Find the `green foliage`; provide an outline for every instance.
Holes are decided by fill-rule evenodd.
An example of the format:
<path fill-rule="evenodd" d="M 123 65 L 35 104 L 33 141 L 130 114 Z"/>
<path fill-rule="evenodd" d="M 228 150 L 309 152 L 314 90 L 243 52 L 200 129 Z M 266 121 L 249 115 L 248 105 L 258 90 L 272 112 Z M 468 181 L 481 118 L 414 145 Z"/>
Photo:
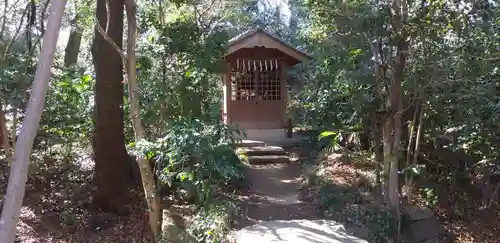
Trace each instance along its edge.
<path fill-rule="evenodd" d="M 229 202 L 220 202 L 215 204 L 210 204 L 200 210 L 194 218 L 192 223 L 187 229 L 188 233 L 194 236 L 199 242 L 210 243 L 218 243 L 225 242 L 227 233 L 229 232 L 231 226 L 232 220 L 236 211 L 236 206 Z"/>
<path fill-rule="evenodd" d="M 223 67 L 221 58 L 224 54 L 228 37 L 225 31 L 216 29 L 209 33 L 198 25 L 189 13 L 177 8 L 168 10 L 174 13 L 180 13 L 180 17 L 175 18 L 165 23 L 159 22 L 157 8 L 150 7 L 141 12 L 141 27 L 148 30 L 138 43 L 138 80 L 142 95 L 141 100 L 143 107 L 142 116 L 152 136 L 160 136 L 166 132 L 164 128 L 168 126 L 170 120 L 179 117 L 207 120 L 221 120 L 220 99 L 222 91 L 219 74 Z"/>
<path fill-rule="evenodd" d="M 499 4 L 466 4 L 462 2 L 423 1 L 419 2 L 408 1 L 409 16 L 404 25 L 410 49 L 403 82 L 403 107 L 409 107 L 417 100 L 421 100 L 425 104 L 424 127 L 425 140 L 432 140 L 452 129 L 457 129 L 458 141 L 448 147 L 454 150 L 466 150 L 467 153 L 488 161 L 497 161 L 500 150 L 498 139 L 498 125 L 499 96 L 494 94 L 499 90 L 498 59 L 498 38 Z M 400 33 L 395 32 L 391 26 L 391 12 L 387 2 L 332 1 L 310 1 L 306 0 L 294 3 L 306 14 L 301 38 L 307 43 L 314 56 L 314 61 L 306 75 L 305 86 L 297 96 L 294 109 L 298 110 L 296 118 L 304 124 L 321 129 L 349 130 L 353 127 L 360 127 L 365 130 L 381 110 L 382 103 L 375 87 L 376 80 L 374 67 L 377 62 L 382 64 L 385 74 L 380 77 L 382 98 L 387 98 L 393 72 L 391 62 Z M 380 47 L 381 59 L 372 52 Z M 496 168 L 498 163 L 489 163 L 489 168 Z M 411 115 L 405 117 L 411 120 Z"/>
<path fill-rule="evenodd" d="M 369 242 L 378 242 L 380 243 L 387 242 L 395 235 L 397 227 L 396 218 L 394 212 L 387 207 L 375 205 L 363 205 L 355 204 L 345 208 L 344 207 L 341 217 L 343 221 L 350 225 L 354 225 L 360 227 L 367 227 L 371 232 Z"/>
<path fill-rule="evenodd" d="M 54 79 L 50 86 L 46 100 L 46 103 L 40 126 L 40 134 L 36 139 L 45 141 L 46 145 L 61 144 L 71 147 L 76 142 L 89 144 L 91 136 L 88 132 L 92 130 L 92 125 L 91 115 L 93 107 L 93 93 L 92 87 L 93 79 L 91 75 L 87 74 L 80 70 L 65 70 L 59 72 L 54 75 Z"/>
<path fill-rule="evenodd" d="M 323 150 L 327 151 L 332 153 L 341 149 L 340 142 L 339 144 L 340 140 L 341 134 L 336 132 L 330 131 L 325 131 L 319 134 L 318 141 L 319 146 L 323 148 Z"/>
<path fill-rule="evenodd" d="M 212 198 L 214 192 L 221 188 L 221 186 L 225 186 L 243 178 L 241 167 L 241 163 L 232 146 L 236 141 L 233 135 L 236 131 L 232 128 L 220 123 L 206 123 L 199 120 L 188 120 L 180 117 L 179 119 L 170 123 L 168 129 L 169 133 L 153 142 L 144 141 L 136 146 L 137 152 L 141 155 L 145 155 L 150 160 L 155 162 L 155 166 L 158 178 L 162 183 L 175 190 L 185 190 L 191 195 L 195 197 L 194 199 L 198 204 L 203 204 Z"/>
<path fill-rule="evenodd" d="M 14 40 L 11 47 L 10 52 L 5 54 L 5 60 L 0 60 L 0 92 L 2 95 L 2 99 L 6 99 L 11 104 L 18 108 L 24 107 L 28 101 L 29 93 L 26 92 L 29 88 L 34 77 L 34 73 L 36 62 L 34 55 L 35 53 L 30 53 L 26 48 L 25 43 L 20 40 Z M 9 43 L 10 39 L 4 39 L 0 37 L 0 56 L 4 50 L 6 43 Z"/>
<path fill-rule="evenodd" d="M 421 189 L 421 194 L 424 201 L 427 207 L 428 206 L 434 207 L 436 206 L 438 201 L 438 197 L 434 189 L 430 188 L 425 188 Z"/>

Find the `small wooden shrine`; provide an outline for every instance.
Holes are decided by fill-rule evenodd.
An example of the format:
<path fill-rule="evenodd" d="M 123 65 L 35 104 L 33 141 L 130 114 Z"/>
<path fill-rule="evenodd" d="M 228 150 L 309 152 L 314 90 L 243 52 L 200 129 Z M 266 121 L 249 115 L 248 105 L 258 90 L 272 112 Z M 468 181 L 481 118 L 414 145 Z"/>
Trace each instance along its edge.
<path fill-rule="evenodd" d="M 265 31 L 259 29 L 246 32 L 230 40 L 227 54 L 224 58 L 228 67 L 222 78 L 224 94 L 223 115 L 225 123 L 237 125 L 246 130 L 250 139 L 252 133 L 286 135 L 285 129 L 290 121 L 286 116 L 287 83 L 285 77 L 285 70 L 290 67 L 299 63 L 311 59 L 308 55 L 287 44 Z"/>

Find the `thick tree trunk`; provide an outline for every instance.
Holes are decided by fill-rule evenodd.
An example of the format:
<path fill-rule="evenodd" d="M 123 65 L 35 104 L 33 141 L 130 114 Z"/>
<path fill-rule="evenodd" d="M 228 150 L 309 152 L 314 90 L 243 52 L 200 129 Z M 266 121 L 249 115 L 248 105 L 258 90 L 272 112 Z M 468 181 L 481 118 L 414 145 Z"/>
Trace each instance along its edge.
<path fill-rule="evenodd" d="M 0 242 L 5 243 L 10 243 L 14 242 L 16 233 L 16 227 L 20 214 L 20 210 L 22 206 L 27 178 L 29 161 L 34 141 L 39 125 L 45 101 L 51 69 L 53 63 L 55 51 L 65 5 L 66 1 L 62 0 L 53 0 L 51 6 L 51 15 L 49 16 L 47 30 L 43 38 L 43 44 L 35 74 L 35 78 L 31 95 L 28 103 L 27 110 L 20 135 L 17 141 L 17 148 L 15 160 L 11 167 L 9 177 L 8 188 L 3 203 L 3 208 L 0 220 Z"/>
<path fill-rule="evenodd" d="M 95 68 L 96 77 L 95 100 L 95 126 L 94 149 L 97 190 L 94 201 L 99 208 L 105 211 L 121 214 L 125 214 L 124 200 L 127 196 L 130 165 L 128 156 L 125 148 L 124 127 L 123 97 L 124 93 L 123 86 L 123 71 L 121 58 L 113 46 L 106 41 L 96 28 L 92 51 L 93 60 Z M 123 0 L 117 0 L 109 1 L 109 9 L 106 8 L 106 0 L 97 0 L 96 16 L 100 26 L 108 26 L 108 35 L 117 45 L 122 46 L 123 18 L 124 4 Z M 109 23 L 107 23 L 107 11 L 109 11 Z"/>
<path fill-rule="evenodd" d="M 73 20 L 72 19 L 73 24 L 65 50 L 64 63 L 65 67 L 69 67 L 76 64 L 78 59 L 79 50 L 81 45 L 82 36 L 82 32 L 81 28 L 78 24 L 79 19 L 79 15 L 77 14 Z"/>
<path fill-rule="evenodd" d="M 137 143 L 146 138 L 146 134 L 140 116 L 140 100 L 136 74 L 136 59 L 135 52 L 137 27 L 136 12 L 136 5 L 134 0 L 125 0 L 126 8 L 128 29 L 127 48 L 127 61 L 126 59 L 127 69 L 128 85 L 130 109 L 130 115 L 135 135 L 135 140 Z M 161 233 L 162 213 L 160 203 L 160 197 L 155 182 L 153 168 L 149 162 L 144 156 L 140 156 L 137 160 L 141 176 L 144 192 L 149 214 L 149 222 L 152 234 L 156 243 L 161 239 Z"/>

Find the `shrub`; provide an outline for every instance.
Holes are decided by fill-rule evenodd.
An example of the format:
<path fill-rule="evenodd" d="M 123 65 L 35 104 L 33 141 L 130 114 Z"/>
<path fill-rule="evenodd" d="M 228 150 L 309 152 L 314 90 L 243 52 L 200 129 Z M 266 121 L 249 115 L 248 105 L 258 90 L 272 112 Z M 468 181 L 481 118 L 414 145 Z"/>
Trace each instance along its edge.
<path fill-rule="evenodd" d="M 370 231 L 370 242 L 378 242 L 383 243 L 388 242 L 391 236 L 395 235 L 397 227 L 396 218 L 394 213 L 387 207 L 379 205 L 357 204 L 352 204 L 342 210 L 341 219 L 349 225 L 351 226 L 354 225 L 360 227 L 367 227 Z"/>
<path fill-rule="evenodd" d="M 208 204 L 198 212 L 196 216 L 194 217 L 193 222 L 187 229 L 188 233 L 195 237 L 199 242 L 214 243 L 224 242 L 226 238 L 225 238 L 230 229 L 231 223 L 236 210 L 236 208 L 234 204 L 227 202 L 222 203 L 220 202 L 215 204 Z"/>
<path fill-rule="evenodd" d="M 142 141 L 136 148 L 137 152 L 145 154 L 150 161 L 154 162 L 157 177 L 162 184 L 170 187 L 170 191 L 177 192 L 181 191 L 186 192 L 188 199 L 193 199 L 197 204 L 201 205 L 211 198 L 214 192 L 219 188 L 224 188 L 228 185 L 243 178 L 242 167 L 240 160 L 234 151 L 233 146 L 236 141 L 233 135 L 236 131 L 230 127 L 219 122 L 209 123 L 194 119 L 190 120 L 184 119 L 179 119 L 170 123 L 167 134 L 163 137 L 158 139 L 154 142 Z"/>

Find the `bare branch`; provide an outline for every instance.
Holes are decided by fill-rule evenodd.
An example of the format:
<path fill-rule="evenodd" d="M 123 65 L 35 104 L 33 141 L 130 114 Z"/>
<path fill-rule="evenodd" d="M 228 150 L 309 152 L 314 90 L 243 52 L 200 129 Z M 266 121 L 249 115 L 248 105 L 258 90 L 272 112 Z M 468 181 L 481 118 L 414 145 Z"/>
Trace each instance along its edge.
<path fill-rule="evenodd" d="M 207 34 L 207 36 L 211 36 L 209 35 L 212 34 L 212 33 L 219 24 L 219 23 L 225 19 L 226 19 L 226 16 L 224 16 L 215 21 L 215 23 L 213 23 L 213 24 L 210 28 L 210 29 Z"/>
<path fill-rule="evenodd" d="M 9 51 L 14 42 L 17 38 L 24 23 L 24 17 L 25 17 L 27 13 L 29 8 L 29 4 L 26 5 L 28 6 L 26 6 L 22 16 L 21 19 L 20 23 L 17 28 L 14 34 L 10 40 L 4 51 L 0 56 L 0 60 L 4 60 L 6 55 Z"/>
<path fill-rule="evenodd" d="M 42 10 L 41 15 L 40 22 L 41 30 L 40 28 L 41 36 L 43 36 L 45 31 L 44 21 L 46 12 L 50 1 L 48 0 L 47 0 Z M 41 38 L 37 41 L 39 42 Z"/>
<path fill-rule="evenodd" d="M 207 12 L 208 14 L 208 10 L 209 12 L 217 0 L 213 0 L 208 4 L 210 5 L 206 7 L 204 11 L 200 13 L 199 17 L 202 18 Z"/>
<path fill-rule="evenodd" d="M 106 22 L 105 33 L 108 33 L 109 29 L 110 21 L 111 15 L 110 17 L 110 12 L 109 8 L 110 10 L 109 0 L 105 0 L 106 10 Z"/>
<path fill-rule="evenodd" d="M 2 20 L 2 24 L 0 28 L 0 35 L 1 33 L 3 37 L 4 30 L 5 31 L 7 19 L 8 0 L 4 0 L 4 11 Z"/>
<path fill-rule="evenodd" d="M 121 48 L 111 39 L 107 33 L 102 27 L 97 19 L 95 19 L 98 32 L 102 35 L 105 40 L 118 52 L 122 60 L 124 67 L 128 66 L 127 65 L 127 59 L 125 54 Z"/>

